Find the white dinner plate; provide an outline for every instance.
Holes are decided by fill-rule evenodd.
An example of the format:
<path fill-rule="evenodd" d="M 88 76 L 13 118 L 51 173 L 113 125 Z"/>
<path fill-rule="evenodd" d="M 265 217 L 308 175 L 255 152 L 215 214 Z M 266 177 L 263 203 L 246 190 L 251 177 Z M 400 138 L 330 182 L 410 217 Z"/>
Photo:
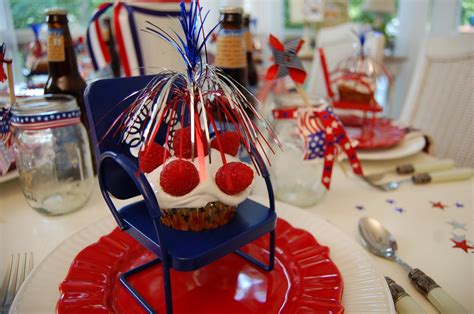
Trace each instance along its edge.
<path fill-rule="evenodd" d="M 6 182 L 18 177 L 19 175 L 19 173 L 17 169 L 7 172 L 7 174 L 3 176 L 0 176 L 0 183 Z"/>
<path fill-rule="evenodd" d="M 410 156 L 422 151 L 426 144 L 426 140 L 424 136 L 421 132 L 411 132 L 413 133 L 408 133 L 405 137 L 400 143 L 393 147 L 388 149 L 370 150 L 358 150 L 357 153 L 359 160 L 388 160 L 397 159 Z"/>
<path fill-rule="evenodd" d="M 314 235 L 320 244 L 329 246 L 331 258 L 340 270 L 344 284 L 344 290 L 342 302 L 346 313 L 395 313 L 391 296 L 384 279 L 376 270 L 373 262 L 361 246 L 335 227 L 316 215 L 308 213 L 301 209 L 277 202 L 278 216 L 286 220 L 295 227 L 305 229 Z M 82 249 L 98 240 L 100 236 L 107 234 L 116 226 L 112 216 L 107 216 L 84 228 L 65 240 L 56 248 L 34 269 L 20 289 L 9 313 L 54 313 L 59 296 L 59 285 L 65 277 L 73 259 Z"/>

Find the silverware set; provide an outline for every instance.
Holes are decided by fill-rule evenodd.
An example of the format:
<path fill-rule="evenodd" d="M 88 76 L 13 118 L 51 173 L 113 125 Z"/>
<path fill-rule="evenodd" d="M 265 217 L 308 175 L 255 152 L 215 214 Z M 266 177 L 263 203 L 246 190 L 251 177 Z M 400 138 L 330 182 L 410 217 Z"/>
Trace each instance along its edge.
<path fill-rule="evenodd" d="M 455 313 L 460 314 L 469 312 L 447 293 L 431 278 L 419 269 L 411 267 L 399 257 L 396 253 L 398 247 L 395 239 L 391 233 L 378 221 L 372 218 L 364 217 L 359 220 L 358 227 L 362 242 L 371 253 L 395 262 L 402 266 L 408 273 L 408 277 L 414 285 L 440 313 Z M 392 294 L 397 311 L 402 314 L 409 313 L 424 313 L 416 302 L 407 298 L 408 294 L 402 292 L 392 280 L 387 280 Z M 399 303 L 402 298 L 401 296 L 405 297 L 403 302 Z"/>
<path fill-rule="evenodd" d="M 474 175 L 474 169 L 468 168 L 454 168 L 454 162 L 448 159 L 446 160 L 439 160 L 415 164 L 408 164 L 396 166 L 396 167 L 383 172 L 367 175 L 362 177 L 367 183 L 376 188 L 383 191 L 392 191 L 398 189 L 402 184 L 411 183 L 417 185 L 432 183 L 458 181 L 468 179 Z M 385 183 L 383 179 L 392 174 L 403 175 L 411 175 L 410 177 L 399 180 L 391 180 Z"/>
<path fill-rule="evenodd" d="M 33 252 L 27 253 L 19 253 L 11 255 L 10 262 L 7 266 L 5 274 L 0 291 L 0 314 L 4 314 L 8 313 L 10 307 L 18 290 L 25 279 L 32 270 L 34 265 L 33 256 Z"/>

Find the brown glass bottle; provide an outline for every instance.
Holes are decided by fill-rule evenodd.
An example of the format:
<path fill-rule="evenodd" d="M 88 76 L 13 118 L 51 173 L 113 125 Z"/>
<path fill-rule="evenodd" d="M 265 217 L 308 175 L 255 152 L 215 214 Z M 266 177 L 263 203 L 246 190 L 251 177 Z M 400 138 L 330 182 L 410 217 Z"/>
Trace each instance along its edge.
<path fill-rule="evenodd" d="M 49 74 L 44 90 L 45 94 L 65 94 L 73 96 L 76 100 L 81 111 L 81 120 L 89 134 L 89 142 L 91 146 L 91 153 L 94 154 L 92 147 L 92 143 L 90 139 L 90 130 L 88 121 L 85 110 L 83 94 L 86 87 L 86 83 L 80 75 L 78 68 L 74 47 L 68 25 L 67 10 L 53 8 L 46 11 L 46 21 L 48 25 L 48 32 L 47 47 Z"/>
<path fill-rule="evenodd" d="M 256 87 L 258 84 L 258 74 L 254 63 L 253 56 L 253 43 L 251 34 L 250 29 L 250 15 L 246 13 L 243 17 L 243 21 L 244 39 L 246 46 L 247 69 L 248 77 L 248 84 L 252 87 Z"/>
<path fill-rule="evenodd" d="M 240 8 L 225 8 L 221 10 L 222 18 L 221 28 L 218 35 L 216 57 L 215 64 L 240 84 L 244 87 L 248 85 L 247 72 L 246 49 L 243 34 L 243 20 L 242 15 L 244 11 Z"/>

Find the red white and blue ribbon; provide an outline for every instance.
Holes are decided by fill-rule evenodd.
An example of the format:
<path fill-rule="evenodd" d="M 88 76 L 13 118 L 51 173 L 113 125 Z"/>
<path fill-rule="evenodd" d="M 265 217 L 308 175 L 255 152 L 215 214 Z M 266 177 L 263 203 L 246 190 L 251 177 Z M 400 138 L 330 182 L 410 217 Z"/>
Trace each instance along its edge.
<path fill-rule="evenodd" d="M 39 130 L 51 128 L 63 127 L 80 123 L 80 116 L 81 114 L 79 109 L 75 110 L 50 114 L 32 115 L 11 115 L 10 123 L 12 127 L 31 130 Z"/>
<path fill-rule="evenodd" d="M 299 132 L 304 139 L 305 147 L 305 151 L 304 160 L 310 160 L 320 158 L 324 158 L 323 172 L 321 182 L 328 190 L 330 186 L 334 161 L 338 154 L 338 148 L 346 153 L 351 167 L 356 175 L 364 175 L 356 153 L 341 123 L 334 114 L 332 108 L 326 105 L 320 107 L 300 108 L 297 113 Z"/>
<path fill-rule="evenodd" d="M 100 24 L 100 19 L 102 15 L 106 13 L 109 8 L 113 6 L 113 3 L 102 3 L 93 14 L 87 29 L 86 39 L 87 45 L 93 66 L 96 71 L 100 69 L 105 68 L 111 61 L 111 57 L 104 39 L 102 31 Z"/>
<path fill-rule="evenodd" d="M 101 4 L 91 18 L 88 29 L 86 39 L 89 52 L 95 70 L 98 70 L 106 66 L 110 61 L 110 55 L 102 35 L 100 24 L 100 18 L 113 6 L 113 21 L 114 29 L 121 65 L 125 76 L 140 75 L 145 75 L 145 64 L 142 49 L 145 44 L 140 42 L 135 15 L 137 13 L 147 15 L 151 17 L 179 17 L 181 13 L 177 6 L 175 10 L 155 10 L 143 7 L 128 4 L 121 2 L 114 3 L 105 3 Z"/>

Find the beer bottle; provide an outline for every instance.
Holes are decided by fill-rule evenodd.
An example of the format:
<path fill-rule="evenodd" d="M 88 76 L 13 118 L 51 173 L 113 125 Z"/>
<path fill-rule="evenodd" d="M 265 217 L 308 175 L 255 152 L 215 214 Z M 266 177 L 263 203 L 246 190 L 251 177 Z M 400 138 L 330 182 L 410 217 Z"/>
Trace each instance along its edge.
<path fill-rule="evenodd" d="M 47 16 L 46 21 L 48 25 L 47 52 L 49 71 L 49 76 L 47 80 L 44 92 L 48 94 L 67 94 L 75 97 L 81 110 L 81 121 L 89 131 L 89 125 L 84 110 L 84 105 L 83 94 L 86 87 L 86 83 L 82 78 L 79 73 L 74 47 L 70 32 L 68 27 L 67 10 L 53 8 L 46 11 Z"/>
<path fill-rule="evenodd" d="M 247 71 L 246 50 L 243 35 L 243 18 L 242 20 L 243 9 L 234 7 L 222 8 L 221 12 L 222 18 L 221 28 L 218 34 L 215 65 L 223 70 L 227 74 L 244 87 L 246 87 L 248 82 L 247 75 Z"/>
<path fill-rule="evenodd" d="M 46 10 L 46 21 L 48 25 L 47 50 L 47 54 L 49 71 L 49 75 L 44 90 L 45 94 L 67 94 L 73 96 L 76 100 L 81 112 L 81 121 L 86 128 L 89 134 L 89 142 L 91 146 L 91 152 L 93 155 L 92 142 L 90 139 L 90 129 L 88 120 L 85 111 L 83 94 L 86 87 L 86 83 L 81 77 L 79 72 L 73 43 L 68 26 L 67 11 L 63 9 L 55 8 Z"/>
<path fill-rule="evenodd" d="M 254 63 L 253 56 L 253 43 L 251 34 L 250 29 L 250 14 L 245 14 L 243 18 L 243 22 L 244 38 L 246 46 L 247 67 L 248 77 L 248 82 L 251 87 L 256 87 L 258 84 L 258 76 L 256 68 Z"/>

